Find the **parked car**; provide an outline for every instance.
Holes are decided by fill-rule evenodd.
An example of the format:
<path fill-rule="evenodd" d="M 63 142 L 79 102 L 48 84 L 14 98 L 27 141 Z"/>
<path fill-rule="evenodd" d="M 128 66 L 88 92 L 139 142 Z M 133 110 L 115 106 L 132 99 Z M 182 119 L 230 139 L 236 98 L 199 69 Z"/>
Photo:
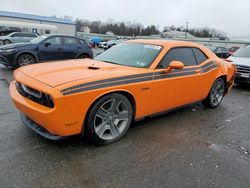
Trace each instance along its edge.
<path fill-rule="evenodd" d="M 216 46 L 218 47 L 209 47 L 218 57 L 223 58 L 227 58 L 229 55 L 227 49 L 224 47 Z"/>
<path fill-rule="evenodd" d="M 82 58 L 93 58 L 93 53 L 91 47 L 87 44 L 85 40 L 76 37 L 63 35 L 44 35 L 30 41 L 30 43 L 21 43 L 11 44 L 0 47 L 0 62 L 6 66 L 14 67 L 18 67 L 36 63 L 44 61 L 57 60 L 71 59 Z"/>
<path fill-rule="evenodd" d="M 18 27 L 12 27 L 0 26 L 0 36 L 4 36 L 10 34 L 14 32 L 22 32 L 22 29 Z"/>
<path fill-rule="evenodd" d="M 228 51 L 228 55 L 230 56 L 237 51 L 240 47 L 231 47 Z"/>
<path fill-rule="evenodd" d="M 100 42 L 98 47 L 101 48 L 105 49 L 107 45 L 107 41 L 103 41 L 105 42 Z"/>
<path fill-rule="evenodd" d="M 16 106 L 21 112 L 21 118 L 23 123 L 39 134 L 49 139 L 56 140 L 72 135 L 86 133 L 95 143 L 103 145 L 114 142 L 122 138 L 127 131 L 132 121 L 190 104 L 201 101 L 205 107 L 212 108 L 219 106 L 225 96 L 233 86 L 235 70 L 235 65 L 222 60 L 205 47 L 195 43 L 158 40 L 134 40 L 121 43 L 98 55 L 94 60 L 90 59 L 62 61 L 33 65 L 17 69 L 14 73 L 14 80 L 10 86 L 10 95 Z"/>
<path fill-rule="evenodd" d="M 238 50 L 231 56 L 227 59 L 230 61 L 234 61 L 233 62 L 237 67 L 237 71 L 235 79 L 236 82 L 241 83 L 245 83 L 250 84 L 250 45 L 244 47 L 242 47 Z"/>
<path fill-rule="evenodd" d="M 93 47 L 98 47 L 101 42 L 102 42 L 102 38 L 98 37 L 93 37 L 89 39 L 89 44 Z"/>
<path fill-rule="evenodd" d="M 7 45 L 5 44 L 15 43 L 28 42 L 32 40 L 33 39 L 38 37 L 38 34 L 34 33 L 17 32 L 12 32 L 14 33 L 11 33 L 5 36 L 1 36 L 0 39 L 0 43 L 4 44 Z"/>
<path fill-rule="evenodd" d="M 112 40 L 108 41 L 104 47 L 104 49 L 108 49 L 112 47 L 112 46 L 116 46 L 115 45 L 120 43 L 124 41 L 123 39 L 118 39 L 116 40 Z"/>

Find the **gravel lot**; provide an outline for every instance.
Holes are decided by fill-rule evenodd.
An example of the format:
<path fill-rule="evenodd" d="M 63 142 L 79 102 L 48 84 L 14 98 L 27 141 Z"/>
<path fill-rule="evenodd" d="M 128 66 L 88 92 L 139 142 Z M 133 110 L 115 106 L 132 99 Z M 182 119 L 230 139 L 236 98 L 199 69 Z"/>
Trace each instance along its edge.
<path fill-rule="evenodd" d="M 225 97 L 220 107 L 214 110 L 206 109 L 199 104 L 160 116 L 135 123 L 129 130 L 126 136 L 120 141 L 114 144 L 100 147 L 92 144 L 86 139 L 79 136 L 73 137 L 67 140 L 55 142 L 47 140 L 37 135 L 21 123 L 18 112 L 14 107 L 10 99 L 7 86 L 12 79 L 12 70 L 0 66 L 0 187 L 128 187 L 245 187 L 249 187 L 250 181 L 250 87 L 242 86 L 235 86 L 230 94 Z"/>

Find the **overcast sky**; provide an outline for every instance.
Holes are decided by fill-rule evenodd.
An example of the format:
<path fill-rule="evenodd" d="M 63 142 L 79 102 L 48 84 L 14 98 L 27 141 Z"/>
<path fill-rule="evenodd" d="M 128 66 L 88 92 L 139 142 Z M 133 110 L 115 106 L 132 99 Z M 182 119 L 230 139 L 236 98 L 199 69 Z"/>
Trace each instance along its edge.
<path fill-rule="evenodd" d="M 135 20 L 141 23 L 145 26 L 150 24 L 159 25 L 161 29 L 165 26 L 172 25 L 184 25 L 186 21 L 190 22 L 190 27 L 203 27 L 207 26 L 213 28 L 224 31 L 230 36 L 243 36 L 250 37 L 250 0 L 189 0 L 49 0 L 0 0 L 0 10 L 11 11 L 34 14 L 48 16 L 55 15 L 62 18 L 65 15 L 69 15 L 75 18 L 89 19 L 91 21 L 99 20 L 106 21 L 109 17 L 117 21 L 131 21 Z"/>

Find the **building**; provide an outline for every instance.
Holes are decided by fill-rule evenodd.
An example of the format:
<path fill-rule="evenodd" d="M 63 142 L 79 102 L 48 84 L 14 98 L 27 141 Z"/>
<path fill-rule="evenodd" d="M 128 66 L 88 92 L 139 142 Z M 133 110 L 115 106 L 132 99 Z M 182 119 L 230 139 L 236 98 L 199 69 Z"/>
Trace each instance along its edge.
<path fill-rule="evenodd" d="M 16 29 L 20 30 L 24 32 L 30 32 L 42 34 L 59 34 L 76 35 L 76 24 L 70 19 L 65 19 L 54 17 L 39 16 L 37 15 L 19 13 L 3 11 L 0 11 L 0 30 L 11 30 Z"/>
<path fill-rule="evenodd" d="M 80 28 L 80 31 L 86 33 L 90 33 L 91 31 L 91 29 L 87 26 L 82 26 L 84 27 Z"/>

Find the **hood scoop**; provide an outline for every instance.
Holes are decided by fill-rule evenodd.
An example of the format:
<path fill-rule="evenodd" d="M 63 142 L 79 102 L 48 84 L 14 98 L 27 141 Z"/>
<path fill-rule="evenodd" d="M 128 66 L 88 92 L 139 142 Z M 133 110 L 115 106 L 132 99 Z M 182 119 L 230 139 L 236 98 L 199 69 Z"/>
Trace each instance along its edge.
<path fill-rule="evenodd" d="M 96 70 L 101 69 L 99 67 L 89 66 L 88 69 L 92 70 Z"/>

